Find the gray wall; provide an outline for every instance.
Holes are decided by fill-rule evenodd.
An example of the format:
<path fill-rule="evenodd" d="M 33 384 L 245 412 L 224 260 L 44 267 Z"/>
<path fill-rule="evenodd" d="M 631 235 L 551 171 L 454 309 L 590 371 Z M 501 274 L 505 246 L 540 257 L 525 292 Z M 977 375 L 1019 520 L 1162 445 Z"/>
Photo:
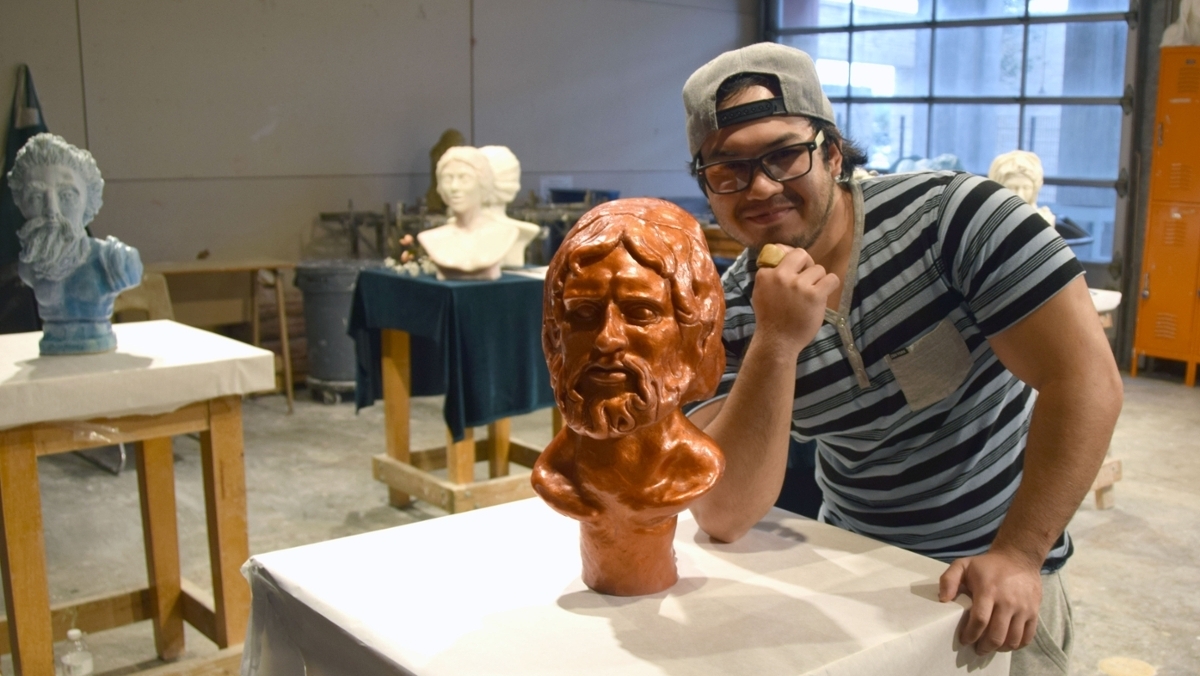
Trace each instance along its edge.
<path fill-rule="evenodd" d="M 686 170 L 687 153 L 679 91 L 689 72 L 717 53 L 753 41 L 758 18 L 755 0 L 303 0 L 248 2 L 241 0 L 0 0 L 0 100 L 8 111 L 18 63 L 29 63 L 50 130 L 93 152 L 106 179 L 105 205 L 92 227 L 97 235 L 113 234 L 140 248 L 146 261 L 190 259 L 207 248 L 215 259 L 260 256 L 298 258 L 320 211 L 341 211 L 352 198 L 357 207 L 379 211 L 385 202 L 416 201 L 428 187 L 429 149 L 445 128 L 458 128 L 474 145 L 507 144 L 523 162 L 523 191 L 539 188 L 543 176 L 569 177 L 575 187 L 620 190 L 623 195 L 699 195 Z"/>

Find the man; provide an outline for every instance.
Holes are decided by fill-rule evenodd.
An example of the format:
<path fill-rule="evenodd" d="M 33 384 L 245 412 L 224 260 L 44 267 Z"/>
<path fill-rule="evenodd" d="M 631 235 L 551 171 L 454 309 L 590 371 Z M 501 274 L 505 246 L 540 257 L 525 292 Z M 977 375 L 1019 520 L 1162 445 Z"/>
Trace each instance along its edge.
<path fill-rule="evenodd" d="M 945 172 L 884 176 L 860 182 L 850 178 L 863 153 L 841 138 L 809 55 L 778 44 L 759 44 L 721 55 L 691 75 L 683 90 L 693 167 L 723 230 L 749 248 L 725 274 L 727 370 L 715 398 L 694 412 L 692 418 L 716 440 L 728 459 L 724 480 L 691 507 L 701 528 L 719 540 L 737 540 L 773 505 L 783 480 L 789 436 L 818 440 L 817 480 L 823 492 L 821 520 L 952 564 L 941 579 L 940 599 L 948 602 L 960 591 L 974 599 L 959 637 L 981 653 L 1015 649 L 1013 674 L 1067 673 L 1071 635 L 1070 614 L 1057 572 L 1072 551 L 1065 527 L 1091 485 L 1105 453 L 1121 403 L 1121 382 L 1076 259 L 1032 207 L 994 182 L 968 174 Z M 758 268 L 755 256 L 770 242 L 787 252 L 777 266 Z"/>
<path fill-rule="evenodd" d="M 696 220 L 680 208 L 662 200 L 626 199 L 602 204 L 586 214 L 567 237 L 549 267 L 545 292 L 543 344 L 557 400 L 566 425 L 539 457 L 531 477 L 535 490 L 557 511 L 580 521 L 585 584 L 598 591 L 622 596 L 659 593 L 677 581 L 672 542 L 678 513 L 717 482 L 723 465 L 719 449 L 679 411 L 680 404 L 711 396 L 724 368 L 719 329 L 723 307 L 720 281 Z"/>
<path fill-rule="evenodd" d="M 17 272 L 24 283 L 33 288 L 43 323 L 42 354 L 98 353 L 114 349 L 117 343 L 109 323 L 116 294 L 141 282 L 142 265 L 137 251 L 110 237 L 103 241 L 89 237 L 85 229 L 102 205 L 103 180 L 90 152 L 73 147 L 60 137 L 45 133 L 36 135 L 19 151 L 9 178 L 15 201 L 27 220 L 17 234 L 21 245 Z"/>

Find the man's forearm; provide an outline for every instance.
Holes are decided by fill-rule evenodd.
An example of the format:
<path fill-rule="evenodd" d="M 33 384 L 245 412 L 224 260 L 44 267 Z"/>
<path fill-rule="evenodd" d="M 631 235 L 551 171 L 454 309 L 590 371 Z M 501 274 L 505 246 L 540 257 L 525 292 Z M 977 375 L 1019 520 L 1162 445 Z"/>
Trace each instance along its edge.
<path fill-rule="evenodd" d="M 1026 447 L 1022 482 L 991 548 L 1019 554 L 1039 567 L 1088 492 L 1104 459 L 1120 409 L 1122 385 L 1117 370 L 1105 366 L 1091 370 L 1076 381 L 1061 381 L 1046 384 L 1035 403 Z"/>
<path fill-rule="evenodd" d="M 736 381 L 715 419 L 706 426 L 705 432 L 714 439 L 725 455 L 726 467 L 724 474 L 713 490 L 694 503 L 691 508 L 701 528 L 714 538 L 725 541 L 737 540 L 763 517 L 776 500 L 785 473 L 795 384 L 796 353 L 756 338 L 751 341 Z"/>

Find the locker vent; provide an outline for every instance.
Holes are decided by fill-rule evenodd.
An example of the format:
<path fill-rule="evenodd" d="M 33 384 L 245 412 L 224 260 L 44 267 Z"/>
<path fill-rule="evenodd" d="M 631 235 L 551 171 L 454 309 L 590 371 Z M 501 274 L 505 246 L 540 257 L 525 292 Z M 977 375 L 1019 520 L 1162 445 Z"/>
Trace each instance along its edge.
<path fill-rule="evenodd" d="M 1164 340 L 1172 340 L 1176 338 L 1177 334 L 1177 323 L 1175 315 L 1168 313 L 1158 313 L 1155 318 L 1154 333 L 1155 337 Z"/>
<path fill-rule="evenodd" d="M 1191 169 L 1190 165 L 1176 162 L 1171 164 L 1168 174 L 1168 185 L 1171 190 L 1187 191 L 1190 187 L 1191 173 Z"/>
<path fill-rule="evenodd" d="M 1181 94 L 1195 93 L 1200 91 L 1200 66 L 1194 65 L 1184 65 L 1179 71 L 1177 85 L 1177 92 Z"/>
<path fill-rule="evenodd" d="M 1184 223 L 1180 221 L 1172 220 L 1165 223 L 1163 230 L 1162 244 L 1166 246 L 1180 246 L 1184 244 L 1186 235 Z"/>

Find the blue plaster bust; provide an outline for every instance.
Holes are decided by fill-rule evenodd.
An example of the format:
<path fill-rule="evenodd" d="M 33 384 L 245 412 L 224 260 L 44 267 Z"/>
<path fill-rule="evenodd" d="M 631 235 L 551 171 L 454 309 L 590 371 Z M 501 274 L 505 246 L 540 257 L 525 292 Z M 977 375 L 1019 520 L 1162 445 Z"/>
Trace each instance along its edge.
<path fill-rule="evenodd" d="M 21 246 L 18 273 L 23 282 L 33 289 L 43 323 L 43 336 L 39 345 L 41 355 L 83 354 L 111 351 L 117 347 L 110 321 L 116 296 L 123 290 L 139 285 L 143 270 L 138 251 L 111 237 L 101 240 L 87 236 L 85 228 L 102 206 L 103 179 L 90 152 L 72 146 L 59 136 L 45 133 L 34 136 L 20 149 L 8 178 L 15 202 L 27 220 L 17 233 Z"/>

